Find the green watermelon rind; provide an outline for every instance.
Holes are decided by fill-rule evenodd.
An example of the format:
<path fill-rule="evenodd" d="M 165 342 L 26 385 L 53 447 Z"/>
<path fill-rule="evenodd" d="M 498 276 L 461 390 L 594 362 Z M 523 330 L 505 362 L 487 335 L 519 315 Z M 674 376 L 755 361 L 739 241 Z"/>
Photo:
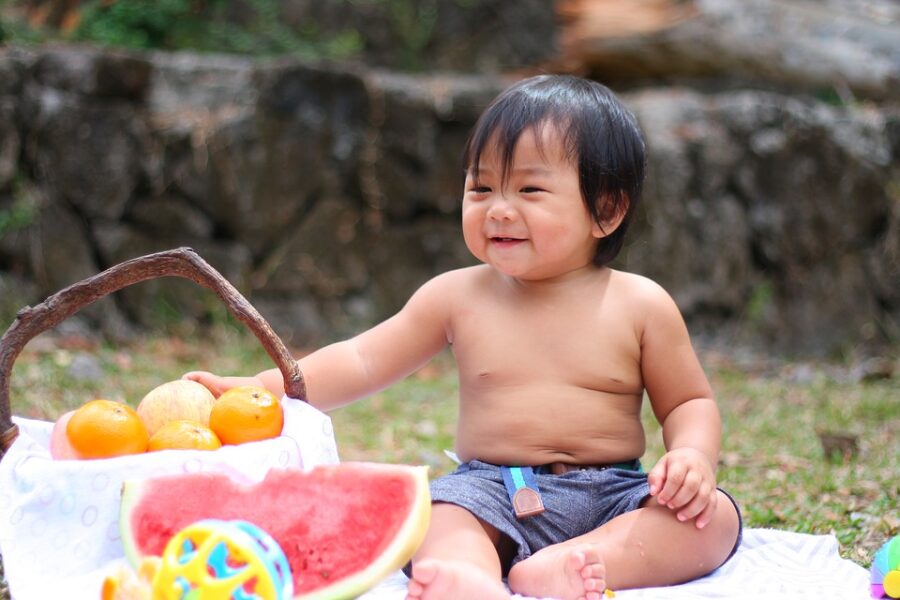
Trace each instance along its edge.
<path fill-rule="evenodd" d="M 414 483 L 414 500 L 404 521 L 391 542 L 372 563 L 362 570 L 348 576 L 326 587 L 301 595 L 295 596 L 293 600 L 337 600 L 354 598 L 366 592 L 395 571 L 403 567 L 411 558 L 423 541 L 430 521 L 431 505 L 428 478 L 428 466 L 393 465 L 376 463 L 344 463 L 375 469 L 383 469 L 391 473 L 405 472 Z M 131 532 L 129 516 L 133 507 L 139 503 L 143 495 L 145 480 L 128 480 L 123 483 L 119 524 L 122 544 L 129 563 L 136 568 L 143 557 Z"/>
<path fill-rule="evenodd" d="M 138 504 L 143 493 L 144 480 L 125 480 L 122 485 L 121 499 L 120 504 L 119 526 L 120 536 L 126 558 L 133 568 L 137 568 L 143 555 L 141 553 L 138 548 L 137 541 L 132 533 L 129 516 L 132 507 Z"/>

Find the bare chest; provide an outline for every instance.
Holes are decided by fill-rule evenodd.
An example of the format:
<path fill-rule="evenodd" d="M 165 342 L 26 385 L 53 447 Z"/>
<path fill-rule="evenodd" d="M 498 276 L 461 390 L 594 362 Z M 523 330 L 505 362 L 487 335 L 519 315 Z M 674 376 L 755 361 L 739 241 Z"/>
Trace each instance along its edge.
<path fill-rule="evenodd" d="M 453 317 L 453 349 L 459 368 L 461 385 L 470 388 L 500 388 L 533 385 L 550 385 L 616 393 L 640 393 L 642 386 L 639 355 L 640 346 L 633 323 L 621 313 L 599 303 L 569 304 L 562 302 L 545 302 L 511 307 L 496 300 L 482 298 L 480 302 L 469 303 Z"/>

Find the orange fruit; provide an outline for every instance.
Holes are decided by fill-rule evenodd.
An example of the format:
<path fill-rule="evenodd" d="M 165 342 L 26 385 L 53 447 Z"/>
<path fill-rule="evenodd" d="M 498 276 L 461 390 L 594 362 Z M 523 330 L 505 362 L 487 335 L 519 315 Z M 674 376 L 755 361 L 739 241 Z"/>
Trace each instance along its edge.
<path fill-rule="evenodd" d="M 283 409 L 278 398 L 266 389 L 258 386 L 239 386 L 228 390 L 221 395 L 213 406 L 209 419 L 210 427 L 224 444 L 235 444 L 272 438 L 281 434 L 284 422 Z"/>
<path fill-rule="evenodd" d="M 79 458 L 104 458 L 146 452 L 149 438 L 146 428 L 134 409 L 124 403 L 103 399 L 96 399 L 86 403 L 73 412 L 66 425 L 66 434 L 72 447 Z"/>
<path fill-rule="evenodd" d="M 175 420 L 165 424 L 156 431 L 149 439 L 148 450 L 153 451 L 168 449 L 183 449 L 214 450 L 220 448 L 222 444 L 214 432 L 209 428 L 199 423 L 188 420 Z"/>

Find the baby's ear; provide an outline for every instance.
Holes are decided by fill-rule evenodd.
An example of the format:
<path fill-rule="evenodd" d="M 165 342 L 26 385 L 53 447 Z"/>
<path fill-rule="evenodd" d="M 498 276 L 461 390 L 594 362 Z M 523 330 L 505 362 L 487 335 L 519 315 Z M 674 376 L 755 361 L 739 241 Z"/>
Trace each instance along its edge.
<path fill-rule="evenodd" d="M 626 195 L 623 194 L 617 198 L 607 197 L 598 199 L 598 207 L 599 220 L 595 221 L 592 230 L 592 234 L 596 239 L 601 239 L 610 235 L 620 226 L 628 211 L 630 200 Z"/>

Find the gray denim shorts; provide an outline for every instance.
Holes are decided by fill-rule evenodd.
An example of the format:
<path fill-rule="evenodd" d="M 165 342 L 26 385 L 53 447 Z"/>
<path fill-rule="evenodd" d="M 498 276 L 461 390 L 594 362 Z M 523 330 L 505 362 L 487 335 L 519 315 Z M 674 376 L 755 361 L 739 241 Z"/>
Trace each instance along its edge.
<path fill-rule="evenodd" d="M 542 514 L 520 520 L 515 517 L 499 466 L 476 460 L 458 466 L 454 472 L 432 481 L 430 486 L 432 502 L 445 502 L 460 506 L 510 538 L 516 546 L 516 553 L 509 566 L 527 558 L 544 547 L 565 541 L 592 531 L 618 516 L 638 508 L 643 500 L 649 496 L 647 475 L 644 471 L 618 468 L 575 470 L 559 475 L 550 474 L 540 468 L 535 468 L 535 476 L 545 509 Z M 740 533 L 729 558 L 736 552 L 742 538 Z"/>

